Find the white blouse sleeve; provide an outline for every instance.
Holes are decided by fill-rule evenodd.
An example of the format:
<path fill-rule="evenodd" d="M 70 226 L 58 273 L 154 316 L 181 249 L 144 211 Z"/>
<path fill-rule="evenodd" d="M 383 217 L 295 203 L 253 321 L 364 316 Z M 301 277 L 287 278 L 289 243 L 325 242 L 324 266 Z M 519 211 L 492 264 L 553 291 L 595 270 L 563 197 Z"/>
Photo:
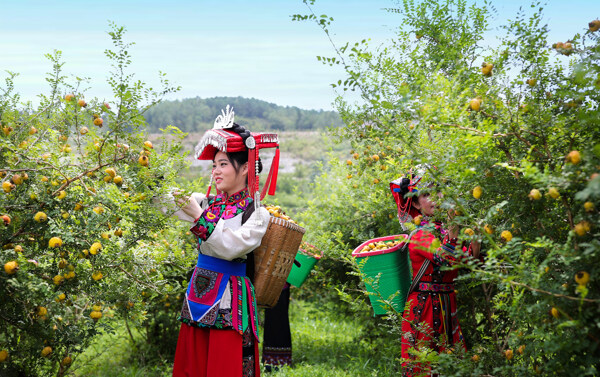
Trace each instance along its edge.
<path fill-rule="evenodd" d="M 209 238 L 201 243 L 200 248 L 203 254 L 227 260 L 232 260 L 238 258 L 242 258 L 250 252 L 260 246 L 262 239 L 266 232 L 269 223 L 270 213 L 263 207 L 259 207 L 249 218 L 244 225 L 241 225 L 241 214 L 231 219 L 218 221 L 216 226 Z"/>
<path fill-rule="evenodd" d="M 161 211 L 165 214 L 171 216 L 177 216 L 180 220 L 193 223 L 196 219 L 192 218 L 192 217 L 185 213 L 177 203 L 173 195 L 170 193 L 162 197 L 155 199 L 154 202 L 156 205 L 160 206 Z M 194 199 L 199 203 L 202 210 L 206 209 L 202 206 L 203 200 L 207 195 L 200 193 L 192 193 L 191 196 Z"/>

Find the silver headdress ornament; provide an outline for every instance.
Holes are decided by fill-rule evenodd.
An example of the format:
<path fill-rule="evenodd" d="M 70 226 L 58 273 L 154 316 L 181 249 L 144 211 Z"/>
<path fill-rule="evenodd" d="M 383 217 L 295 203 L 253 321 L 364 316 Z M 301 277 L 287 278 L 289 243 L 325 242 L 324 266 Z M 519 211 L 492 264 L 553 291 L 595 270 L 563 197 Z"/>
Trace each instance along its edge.
<path fill-rule="evenodd" d="M 225 110 L 221 110 L 221 115 L 217 116 L 214 123 L 213 129 L 223 129 L 232 128 L 234 123 L 234 114 L 233 107 L 230 107 L 230 105 L 227 105 Z"/>

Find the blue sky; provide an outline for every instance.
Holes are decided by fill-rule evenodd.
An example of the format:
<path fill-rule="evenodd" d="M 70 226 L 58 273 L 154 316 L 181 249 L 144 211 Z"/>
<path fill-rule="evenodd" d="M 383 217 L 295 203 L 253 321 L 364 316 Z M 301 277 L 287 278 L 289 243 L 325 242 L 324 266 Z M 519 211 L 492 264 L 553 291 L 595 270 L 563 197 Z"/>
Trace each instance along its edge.
<path fill-rule="evenodd" d="M 16 87 L 24 99 L 35 101 L 36 95 L 47 90 L 44 74 L 52 68 L 43 55 L 55 49 L 63 51 L 65 74 L 90 77 L 90 88 L 86 96 L 112 99 L 105 81 L 110 67 L 103 51 L 112 46 L 107 33 L 109 20 L 127 28 L 126 40 L 137 43 L 131 50 L 134 62 L 132 69 L 137 78 L 154 85 L 158 84 L 157 71 L 164 71 L 173 83 L 182 86 L 182 90 L 169 98 L 228 96 L 252 97 L 283 105 L 312 109 L 330 109 L 336 94 L 329 84 L 343 77 L 340 70 L 317 62 L 316 55 L 333 56 L 332 48 L 324 33 L 313 23 L 291 22 L 291 15 L 308 11 L 301 0 L 239 0 L 227 1 L 207 0 L 185 1 L 126 0 L 78 1 L 0 0 L 3 16 L 0 25 L 0 81 L 6 77 L 5 70 L 19 72 Z M 314 8 L 317 14 L 324 13 L 334 17 L 333 38 L 338 45 L 367 38 L 379 43 L 393 36 L 393 27 L 399 23 L 399 16 L 385 12 L 382 8 L 395 6 L 396 2 L 389 0 L 317 0 Z M 600 18 L 600 0 L 549 0 L 546 6 L 546 20 L 551 30 L 551 40 L 564 40 L 581 30 L 593 19 Z M 491 23 L 490 39 L 499 32 L 494 27 L 514 15 L 520 5 L 527 6 L 526 1 L 505 0 L 494 2 L 499 14 Z"/>

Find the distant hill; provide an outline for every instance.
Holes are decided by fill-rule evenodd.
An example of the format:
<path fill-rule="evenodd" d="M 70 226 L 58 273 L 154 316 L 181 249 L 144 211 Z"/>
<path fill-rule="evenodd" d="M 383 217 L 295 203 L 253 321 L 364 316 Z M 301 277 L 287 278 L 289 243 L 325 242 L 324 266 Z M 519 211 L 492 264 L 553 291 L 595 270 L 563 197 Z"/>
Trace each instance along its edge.
<path fill-rule="evenodd" d="M 150 109 L 144 114 L 148 124 L 148 131 L 152 133 L 169 125 L 175 126 L 185 132 L 202 132 L 212 127 L 215 119 L 228 104 L 234 107 L 235 115 L 235 122 L 254 131 L 264 131 L 268 130 L 279 131 L 307 131 L 324 129 L 328 127 L 340 127 L 342 123 L 338 113 L 331 111 L 303 110 L 296 107 L 282 106 L 253 98 L 233 97 L 217 97 L 204 99 L 197 97 L 187 99 L 162 102 Z"/>

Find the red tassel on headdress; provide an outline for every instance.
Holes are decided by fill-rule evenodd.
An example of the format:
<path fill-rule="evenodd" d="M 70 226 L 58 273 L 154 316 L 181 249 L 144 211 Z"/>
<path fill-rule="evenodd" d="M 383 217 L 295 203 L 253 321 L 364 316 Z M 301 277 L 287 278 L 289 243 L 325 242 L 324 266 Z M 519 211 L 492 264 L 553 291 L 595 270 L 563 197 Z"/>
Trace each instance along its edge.
<path fill-rule="evenodd" d="M 272 164 L 270 169 L 273 173 L 273 175 L 269 186 L 269 190 L 268 194 L 271 195 L 271 196 L 275 194 L 277 182 L 278 175 L 279 163 L 280 152 L 279 147 L 277 147 L 275 153 Z"/>
<path fill-rule="evenodd" d="M 275 153 L 266 181 L 261 193 L 261 201 L 265 197 L 268 191 L 268 195 L 274 195 L 276 190 L 276 185 L 278 174 L 279 159 L 280 155 L 279 149 L 277 146 Z"/>

